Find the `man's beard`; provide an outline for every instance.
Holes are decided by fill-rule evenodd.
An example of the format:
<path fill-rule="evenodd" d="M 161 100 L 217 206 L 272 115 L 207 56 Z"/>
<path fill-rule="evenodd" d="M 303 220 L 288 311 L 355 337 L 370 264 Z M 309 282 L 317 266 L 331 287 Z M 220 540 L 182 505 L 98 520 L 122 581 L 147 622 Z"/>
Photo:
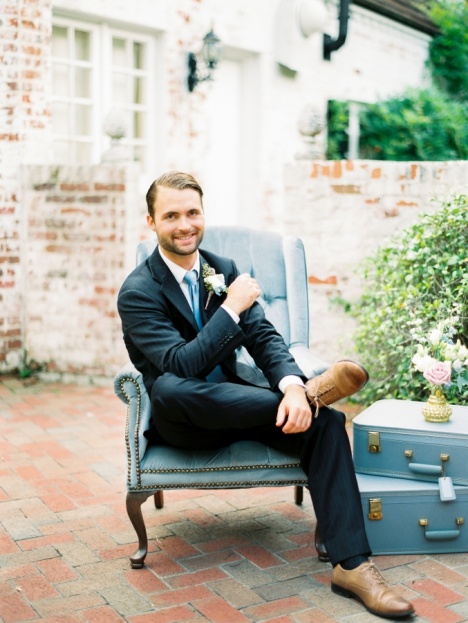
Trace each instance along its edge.
<path fill-rule="evenodd" d="M 199 247 L 202 241 L 203 237 L 203 232 L 197 232 L 193 247 L 187 248 L 180 248 L 176 241 L 165 239 L 159 242 L 162 248 L 168 252 L 178 255 L 184 256 L 193 254 Z"/>

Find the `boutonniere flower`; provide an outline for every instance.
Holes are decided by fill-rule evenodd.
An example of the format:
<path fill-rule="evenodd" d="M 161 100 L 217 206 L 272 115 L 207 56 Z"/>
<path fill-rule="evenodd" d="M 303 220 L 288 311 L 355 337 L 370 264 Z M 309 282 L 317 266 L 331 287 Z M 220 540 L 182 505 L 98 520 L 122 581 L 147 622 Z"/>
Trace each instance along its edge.
<path fill-rule="evenodd" d="M 205 310 L 208 306 L 210 301 L 213 294 L 220 296 L 223 294 L 228 292 L 228 288 L 225 283 L 224 275 L 215 273 L 215 270 L 206 263 L 204 263 L 202 267 L 202 276 L 204 281 L 205 287 L 208 292 L 208 298 L 205 306 Z"/>

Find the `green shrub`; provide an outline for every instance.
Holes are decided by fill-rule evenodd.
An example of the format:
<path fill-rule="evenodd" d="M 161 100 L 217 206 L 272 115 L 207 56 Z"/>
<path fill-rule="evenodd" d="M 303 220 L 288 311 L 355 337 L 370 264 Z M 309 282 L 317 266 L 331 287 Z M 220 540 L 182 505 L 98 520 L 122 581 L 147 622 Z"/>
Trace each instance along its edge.
<path fill-rule="evenodd" d="M 400 96 L 368 105 L 362 109 L 360 116 L 360 158 L 401 161 L 422 160 L 434 161 L 460 159 L 468 159 L 468 105 L 453 101 L 446 95 L 435 89 L 410 89 Z"/>
<path fill-rule="evenodd" d="M 348 158 L 348 147 L 349 141 L 348 136 L 349 114 L 349 102 L 334 100 L 329 100 L 327 112 L 327 127 L 328 129 L 326 158 L 330 160 L 339 160 Z"/>
<path fill-rule="evenodd" d="M 412 369 L 411 361 L 417 347 L 410 330 L 415 319 L 421 322 L 421 331 L 428 333 L 440 321 L 451 315 L 455 304 L 461 309 L 459 332 L 456 337 L 466 346 L 468 345 L 468 195 L 458 194 L 442 202 L 439 211 L 422 215 L 417 222 L 393 238 L 388 245 L 379 248 L 375 255 L 365 260 L 361 268 L 364 285 L 362 295 L 357 305 L 353 306 L 352 312 L 359 321 L 355 337 L 356 349 L 370 373 L 371 380 L 360 393 L 360 400 L 369 405 L 379 399 L 395 398 L 413 400 L 426 400 L 429 394 L 428 384 L 421 374 Z M 468 404 L 468 389 L 466 386 L 450 399 L 455 404 Z"/>
<path fill-rule="evenodd" d="M 359 157 L 365 159 L 403 161 L 435 161 L 468 159 L 468 104 L 454 100 L 434 87 L 430 89 L 410 89 L 398 96 L 371 104 L 362 105 L 359 116 L 360 126 Z M 330 101 L 328 108 L 328 126 L 327 159 L 345 159 L 348 154 L 348 136 L 349 106 L 348 102 Z"/>
<path fill-rule="evenodd" d="M 468 98 L 468 3 L 457 0 L 426 0 L 420 3 L 421 9 L 427 13 L 431 19 L 440 29 L 440 33 L 432 39 L 429 48 L 431 74 L 436 85 L 457 100 L 466 102 Z"/>

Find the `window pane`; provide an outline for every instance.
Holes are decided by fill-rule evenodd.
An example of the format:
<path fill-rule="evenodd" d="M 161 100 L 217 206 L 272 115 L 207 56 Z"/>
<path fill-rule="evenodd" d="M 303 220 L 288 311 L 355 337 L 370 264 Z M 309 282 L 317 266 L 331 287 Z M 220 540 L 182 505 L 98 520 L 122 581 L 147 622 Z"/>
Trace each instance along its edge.
<path fill-rule="evenodd" d="M 144 95 L 143 91 L 145 80 L 139 77 L 134 77 L 134 85 L 133 104 L 144 104 Z"/>
<path fill-rule="evenodd" d="M 91 98 L 91 70 L 77 67 L 75 70 L 75 97 Z"/>
<path fill-rule="evenodd" d="M 54 96 L 64 97 L 69 94 L 69 75 L 70 69 L 68 65 L 62 64 L 54 63 L 52 68 L 53 76 L 53 92 Z"/>
<path fill-rule="evenodd" d="M 61 135 L 70 133 L 70 126 L 69 122 L 70 116 L 70 108 L 68 104 L 56 102 L 52 104 L 52 129 L 55 134 L 61 134 Z"/>
<path fill-rule="evenodd" d="M 53 148 L 53 163 L 67 164 L 71 163 L 71 151 L 72 147 L 70 142 L 65 141 L 54 141 Z"/>
<path fill-rule="evenodd" d="M 144 138 L 144 123 L 145 117 L 144 113 L 140 112 L 133 112 L 133 138 Z"/>
<path fill-rule="evenodd" d="M 65 57 L 68 55 L 67 48 L 67 37 L 68 29 L 65 27 L 54 26 L 52 33 L 52 55 L 56 57 Z"/>
<path fill-rule="evenodd" d="M 91 145 L 87 143 L 75 143 L 75 162 L 78 164 L 89 164 L 91 161 Z"/>
<path fill-rule="evenodd" d="M 138 42 L 134 42 L 133 47 L 133 67 L 137 69 L 143 69 L 144 65 L 144 45 Z"/>
<path fill-rule="evenodd" d="M 123 39 L 114 37 L 113 40 L 113 65 L 120 66 L 126 66 L 126 41 Z"/>
<path fill-rule="evenodd" d="M 145 159 L 145 153 L 146 149 L 142 146 L 136 146 L 134 149 L 134 160 L 138 162 L 144 163 Z"/>
<path fill-rule="evenodd" d="M 91 107 L 86 105 L 75 105 L 75 133 L 79 135 L 91 135 Z"/>
<path fill-rule="evenodd" d="M 127 103 L 130 95 L 128 92 L 127 83 L 128 83 L 126 75 L 121 73 L 114 73 L 112 77 L 112 100 L 114 105 L 121 105 Z"/>
<path fill-rule="evenodd" d="M 75 33 L 75 59 L 80 60 L 86 61 L 90 60 L 90 33 L 86 31 L 76 30 Z"/>

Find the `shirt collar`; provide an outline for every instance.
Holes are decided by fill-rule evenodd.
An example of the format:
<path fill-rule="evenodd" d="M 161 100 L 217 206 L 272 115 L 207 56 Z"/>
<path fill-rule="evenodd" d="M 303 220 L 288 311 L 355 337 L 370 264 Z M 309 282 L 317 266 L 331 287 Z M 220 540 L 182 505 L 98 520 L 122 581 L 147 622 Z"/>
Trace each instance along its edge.
<path fill-rule="evenodd" d="M 161 251 L 160 247 L 158 247 L 159 252 L 161 257 L 173 275 L 177 282 L 181 285 L 186 274 L 187 270 L 181 267 L 166 257 Z M 196 270 L 198 278 L 200 274 L 200 256 L 197 250 L 197 256 L 193 266 L 190 270 Z"/>

